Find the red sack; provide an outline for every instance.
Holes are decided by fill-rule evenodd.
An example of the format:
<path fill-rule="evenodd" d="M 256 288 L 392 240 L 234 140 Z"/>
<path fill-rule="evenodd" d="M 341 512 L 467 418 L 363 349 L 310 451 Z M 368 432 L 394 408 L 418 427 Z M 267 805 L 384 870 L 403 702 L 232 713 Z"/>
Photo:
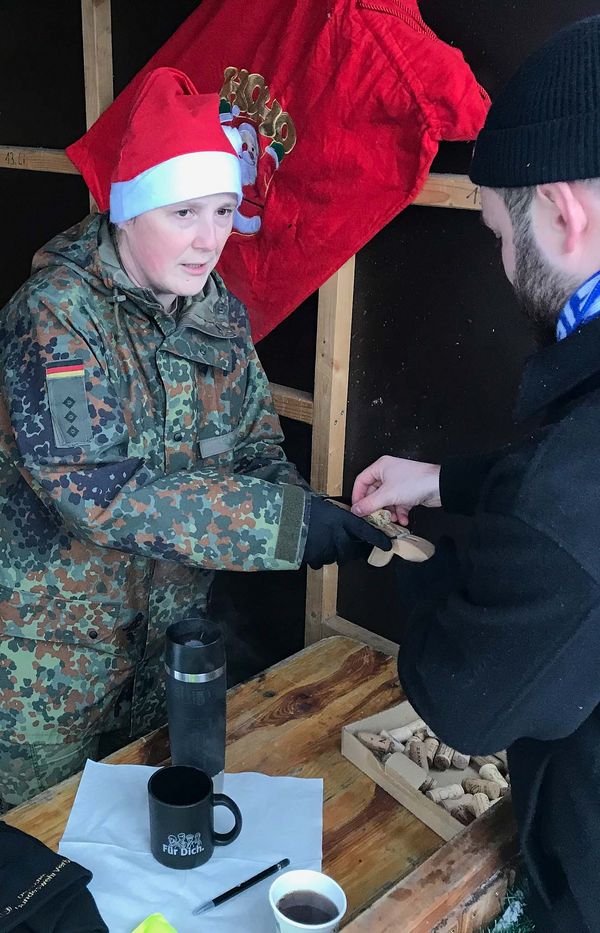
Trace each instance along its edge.
<path fill-rule="evenodd" d="M 221 91 L 221 117 L 225 125 L 237 126 L 244 142 L 242 163 L 244 199 L 218 268 L 228 286 L 249 308 L 255 341 L 263 337 L 415 198 L 423 185 L 441 140 L 474 140 L 485 119 L 490 100 L 457 50 L 440 41 L 421 19 L 416 0 L 303 0 L 297 3 L 267 0 L 249 6 L 246 0 L 204 0 L 82 138 L 67 149 L 67 154 L 80 170 L 101 210 L 108 209 L 110 182 L 132 95 L 144 73 L 162 64 L 176 67 L 188 74 L 200 92 Z"/>

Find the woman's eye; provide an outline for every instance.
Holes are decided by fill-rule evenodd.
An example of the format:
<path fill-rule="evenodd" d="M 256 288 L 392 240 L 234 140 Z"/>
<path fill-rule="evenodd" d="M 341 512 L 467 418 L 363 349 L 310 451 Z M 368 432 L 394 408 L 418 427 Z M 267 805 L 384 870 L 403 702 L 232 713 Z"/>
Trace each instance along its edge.
<path fill-rule="evenodd" d="M 230 216 L 233 212 L 233 208 L 220 208 L 222 209 L 218 209 L 217 213 L 221 216 L 226 216 L 226 217 Z"/>
<path fill-rule="evenodd" d="M 177 211 L 176 210 L 176 215 L 180 217 L 187 217 L 191 213 L 189 209 L 181 209 Z"/>

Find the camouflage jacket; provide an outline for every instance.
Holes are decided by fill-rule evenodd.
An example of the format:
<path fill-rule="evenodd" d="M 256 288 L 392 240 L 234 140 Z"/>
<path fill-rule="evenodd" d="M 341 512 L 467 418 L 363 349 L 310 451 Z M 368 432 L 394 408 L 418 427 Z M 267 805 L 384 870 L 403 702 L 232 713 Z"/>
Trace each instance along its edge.
<path fill-rule="evenodd" d="M 106 215 L 93 215 L 51 241 L 34 257 L 33 274 L 4 309 L 0 318 L 0 659 L 25 651 L 37 660 L 38 678 L 17 701 L 24 706 L 14 727 L 21 740 L 45 727 L 66 736 L 73 727 L 104 730 L 109 708 L 122 685 L 134 674 L 138 733 L 154 723 L 145 693 L 155 690 L 163 634 L 168 624 L 205 602 L 215 569 L 248 571 L 298 568 L 306 539 L 308 499 L 307 486 L 279 447 L 283 438 L 266 379 L 250 338 L 245 310 L 213 272 L 202 294 L 185 300 L 176 318 L 166 313 L 151 292 L 133 285 L 119 264 Z M 0 663 L 0 690 L 20 677 L 21 666 Z M 82 689 L 65 701 L 68 690 L 83 683 Z"/>

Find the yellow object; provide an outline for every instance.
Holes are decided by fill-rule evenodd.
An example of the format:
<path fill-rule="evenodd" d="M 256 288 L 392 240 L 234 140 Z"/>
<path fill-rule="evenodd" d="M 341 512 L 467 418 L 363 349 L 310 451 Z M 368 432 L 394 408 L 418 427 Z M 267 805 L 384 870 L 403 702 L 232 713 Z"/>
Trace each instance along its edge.
<path fill-rule="evenodd" d="M 133 930 L 132 933 L 178 933 L 175 929 L 166 919 L 161 913 L 154 913 L 148 917 Z"/>

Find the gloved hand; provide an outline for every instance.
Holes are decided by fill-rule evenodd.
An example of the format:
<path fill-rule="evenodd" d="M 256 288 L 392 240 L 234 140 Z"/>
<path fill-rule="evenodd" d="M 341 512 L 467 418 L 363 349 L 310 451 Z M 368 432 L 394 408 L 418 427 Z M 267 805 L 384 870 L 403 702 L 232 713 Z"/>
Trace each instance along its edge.
<path fill-rule="evenodd" d="M 391 550 L 391 541 L 388 536 L 364 520 L 320 497 L 312 496 L 310 504 L 309 525 L 303 561 L 314 569 L 319 569 L 326 564 L 337 563 L 341 565 L 351 560 L 362 558 L 366 559 L 374 546 L 386 551 Z"/>

